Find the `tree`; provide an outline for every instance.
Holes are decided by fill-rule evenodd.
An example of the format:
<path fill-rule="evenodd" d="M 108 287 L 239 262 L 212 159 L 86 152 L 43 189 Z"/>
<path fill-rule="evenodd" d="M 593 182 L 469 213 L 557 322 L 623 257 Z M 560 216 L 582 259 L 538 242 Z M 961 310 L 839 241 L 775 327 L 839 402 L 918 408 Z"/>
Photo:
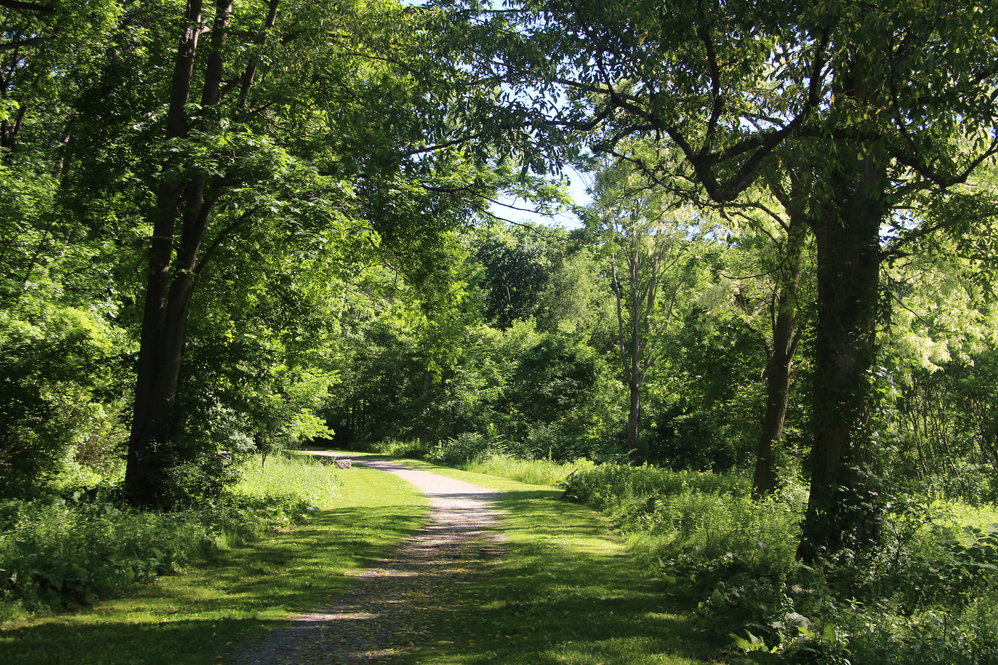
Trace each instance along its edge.
<path fill-rule="evenodd" d="M 517 90 L 537 90 L 547 106 L 535 126 L 599 131 L 594 149 L 637 164 L 651 179 L 672 187 L 673 162 L 657 163 L 627 151 L 633 137 L 646 136 L 675 146 L 686 158 L 679 175 L 689 180 L 692 196 L 701 191 L 717 202 L 732 201 L 758 178 L 778 150 L 795 149 L 811 156 L 806 167 L 815 184 L 809 195 L 817 250 L 818 310 L 810 498 L 799 555 L 805 560 L 876 539 L 876 508 L 862 488 L 868 473 L 870 373 L 875 354 L 881 225 L 892 222 L 891 211 L 915 190 L 952 188 L 998 151 L 992 90 L 996 84 L 994 14 L 975 2 L 881 3 L 872 11 L 865 4 L 780 2 L 758 5 L 698 0 L 671 4 L 668 12 L 644 0 L 612 3 L 571 0 L 519 6 L 485 21 L 515 27 L 503 54 L 490 53 L 479 65 Z M 545 58 L 531 59 L 527 45 Z"/>
<path fill-rule="evenodd" d="M 993 243 L 994 208 L 985 200 L 950 202 L 919 225 L 923 229 L 954 213 L 961 218 L 957 226 L 972 229 L 974 252 L 969 255 L 961 248 L 967 239 L 960 233 L 903 235 L 888 243 L 883 273 L 884 307 L 890 311 L 878 360 L 889 372 L 890 381 L 880 381 L 881 404 L 877 413 L 880 429 L 893 449 L 885 472 L 905 486 L 916 484 L 975 502 L 994 495 L 988 478 L 993 476 L 996 461 L 994 437 L 984 425 L 989 417 L 993 420 L 993 390 L 981 389 L 993 385 L 993 349 L 996 341 L 994 271 L 993 261 L 981 262 L 975 255 L 979 245 Z M 986 172 L 975 177 L 969 186 L 978 191 L 992 187 L 992 174 Z M 912 252 L 912 243 L 919 244 L 919 251 Z"/>
<path fill-rule="evenodd" d="M 591 247 L 584 237 L 584 230 L 577 230 L 565 239 L 567 244 L 547 278 L 547 284 L 539 296 L 537 319 L 539 328 L 547 332 L 564 331 L 583 335 L 595 349 L 605 349 L 612 345 L 614 334 L 610 329 L 609 322 L 613 318 L 611 301 L 612 295 L 603 290 L 600 278 L 601 267 L 597 249 Z"/>
<path fill-rule="evenodd" d="M 763 375 L 765 382 L 765 398 L 753 473 L 753 496 L 758 498 L 773 492 L 777 488 L 776 451 L 783 438 L 789 400 L 794 361 L 801 338 L 800 312 L 807 303 L 801 301 L 800 293 L 804 260 L 810 225 L 807 201 L 806 173 L 798 173 L 792 165 L 774 170 L 766 179 L 768 187 L 751 189 L 737 201 L 721 207 L 722 214 L 731 222 L 741 256 L 735 270 L 752 277 L 739 279 L 734 304 L 743 320 L 762 342 L 766 359 Z M 765 310 L 765 323 L 758 322 L 760 310 Z M 764 294 L 754 295 L 760 289 Z"/>
<path fill-rule="evenodd" d="M 623 379 L 629 394 L 627 445 L 639 458 L 646 458 L 647 450 L 641 438 L 641 399 L 646 375 L 660 357 L 663 337 L 670 326 L 675 325 L 680 296 L 690 285 L 690 265 L 696 260 L 691 241 L 697 231 L 697 223 L 660 188 L 641 186 L 640 177 L 627 165 L 611 167 L 597 175 L 597 201 L 589 212 L 588 226 L 603 246 L 608 264 L 610 286 L 616 299 L 617 345 Z"/>
<path fill-rule="evenodd" d="M 477 241 L 476 254 L 484 269 L 483 281 L 485 287 L 486 319 L 501 329 L 506 329 L 516 320 L 526 320 L 537 312 L 539 296 L 546 286 L 552 263 L 550 241 L 543 230 L 532 227 L 499 228 L 494 225 L 487 230 L 483 230 Z"/>
<path fill-rule="evenodd" d="M 178 422 L 176 408 L 191 305 L 204 270 L 223 247 L 274 215 L 290 223 L 304 211 L 310 223 L 332 238 L 347 219 L 376 230 L 385 253 L 394 253 L 399 265 L 414 274 L 431 270 L 434 238 L 473 209 L 464 190 L 457 195 L 450 186 L 454 179 L 482 180 L 474 164 L 481 162 L 452 139 L 455 117 L 448 104 L 467 75 L 434 61 L 433 27 L 440 18 L 434 13 L 389 2 L 354 4 L 273 0 L 249 2 L 188 0 L 168 79 L 155 81 L 166 88 L 165 100 L 156 100 L 145 90 L 135 90 L 125 115 L 134 119 L 144 105 L 167 104 L 162 121 L 140 136 L 115 135 L 118 144 L 133 140 L 129 152 L 159 157 L 158 172 L 145 174 L 153 193 L 151 205 L 139 203 L 137 212 L 149 221 L 147 274 L 134 406 L 125 485 L 130 500 L 137 505 L 169 504 L 170 498 L 160 479 L 176 457 L 170 450 Z M 154 75 L 166 69 L 134 56 Z"/>
<path fill-rule="evenodd" d="M 0 3 L 0 346 L 3 350 L 0 386 L 0 474 L 4 493 L 38 492 L 60 473 L 82 462 L 105 471 L 116 460 L 126 369 L 119 359 L 128 341 L 121 326 L 113 318 L 119 307 L 117 295 L 108 287 L 109 269 L 107 237 L 84 232 L 65 197 L 72 166 L 69 147 L 79 94 L 99 65 L 121 11 L 119 1 L 98 0 L 90 3 Z"/>

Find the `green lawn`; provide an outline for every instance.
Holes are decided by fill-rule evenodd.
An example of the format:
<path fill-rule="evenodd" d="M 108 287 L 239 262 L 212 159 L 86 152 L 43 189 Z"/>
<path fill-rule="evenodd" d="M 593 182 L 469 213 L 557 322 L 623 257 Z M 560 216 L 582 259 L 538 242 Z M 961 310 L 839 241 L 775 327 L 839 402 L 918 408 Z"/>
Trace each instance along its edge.
<path fill-rule="evenodd" d="M 504 526 L 508 537 L 504 559 L 486 575 L 475 576 L 451 591 L 450 597 L 440 600 L 436 616 L 428 619 L 435 632 L 406 662 L 423 664 L 512 665 L 678 665 L 719 662 L 710 658 L 711 647 L 692 640 L 691 608 L 668 600 L 664 588 L 649 577 L 627 553 L 620 539 L 612 536 L 605 518 L 588 508 L 559 500 L 560 490 L 403 459 L 406 464 L 503 491 Z"/>
<path fill-rule="evenodd" d="M 598 512 L 560 500 L 556 489 L 406 460 L 410 465 L 504 491 L 505 555 L 485 573 L 453 586 L 419 620 L 428 629 L 410 652 L 390 662 L 432 665 L 681 665 L 712 662 L 709 649 L 693 640 L 690 609 L 669 601 L 662 587 L 641 570 Z M 281 623 L 288 613 L 313 608 L 345 589 L 350 580 L 342 572 L 364 566 L 387 551 L 420 524 L 425 514 L 425 500 L 408 485 L 390 474 L 357 467 L 340 475 L 344 484 L 334 506 L 295 531 L 221 553 L 215 561 L 183 575 L 161 579 L 135 596 L 102 603 L 90 611 L 44 617 L 0 631 L 0 663 L 27 665 L 205 665 L 221 663 L 232 646 Z"/>
<path fill-rule="evenodd" d="M 221 552 L 215 560 L 182 575 L 163 578 L 141 590 L 138 595 L 100 603 L 91 610 L 37 618 L 27 622 L 5 626 L 0 632 L 0 662 L 4 665 L 205 665 L 220 663 L 230 645 L 253 636 L 265 628 L 280 625 L 287 614 L 313 608 L 344 590 L 349 582 L 343 572 L 363 567 L 389 551 L 423 522 L 426 499 L 407 483 L 379 471 L 357 468 L 339 475 L 343 483 L 333 505 L 290 533 L 272 536 L 254 544 Z"/>

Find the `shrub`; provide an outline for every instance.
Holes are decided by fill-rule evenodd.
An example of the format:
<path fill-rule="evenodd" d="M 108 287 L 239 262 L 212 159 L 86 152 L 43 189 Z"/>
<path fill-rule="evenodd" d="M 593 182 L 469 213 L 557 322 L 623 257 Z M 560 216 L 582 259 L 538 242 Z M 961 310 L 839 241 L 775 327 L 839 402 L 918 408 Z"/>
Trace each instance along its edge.
<path fill-rule="evenodd" d="M 909 614 L 899 612 L 877 613 L 871 611 L 857 612 L 841 620 L 854 633 L 849 645 L 852 665 L 995 665 L 998 661 L 998 592 L 992 583 L 989 590 L 956 610 L 937 607 Z"/>
<path fill-rule="evenodd" d="M 270 528 L 284 528 L 304 521 L 316 504 L 327 504 L 336 489 L 335 471 L 310 460 L 275 458 L 265 470 L 247 470 L 244 481 L 212 503 L 206 503 L 196 509 L 170 512 L 140 511 L 115 504 L 103 491 L 74 492 L 70 499 L 54 498 L 25 501 L 13 500 L 0 503 L 0 620 L 11 618 L 19 613 L 89 604 L 97 599 L 122 593 L 130 587 L 182 569 L 187 564 L 214 551 L 254 540 Z"/>
<path fill-rule="evenodd" d="M 0 312 L 0 434 L 0 497 L 15 498 L 30 496 L 60 473 L 65 465 L 75 459 L 100 468 L 120 453 L 118 447 L 124 436 L 121 403 L 108 396 L 120 393 L 122 387 L 117 354 L 122 339 L 120 330 L 114 329 L 95 311 L 59 305 L 33 298 L 25 298 L 12 309 Z M 47 281 L 47 288 L 58 288 Z"/>
<path fill-rule="evenodd" d="M 0 569 L 3 577 L 0 592 L 5 601 L 18 601 L 28 610 L 86 604 L 137 582 L 147 581 L 161 574 L 174 571 L 211 542 L 211 527 L 197 518 L 204 515 L 145 513 L 104 503 L 74 505 L 63 502 L 22 501 L 6 503 L 3 511 L 7 521 L 0 543 Z"/>

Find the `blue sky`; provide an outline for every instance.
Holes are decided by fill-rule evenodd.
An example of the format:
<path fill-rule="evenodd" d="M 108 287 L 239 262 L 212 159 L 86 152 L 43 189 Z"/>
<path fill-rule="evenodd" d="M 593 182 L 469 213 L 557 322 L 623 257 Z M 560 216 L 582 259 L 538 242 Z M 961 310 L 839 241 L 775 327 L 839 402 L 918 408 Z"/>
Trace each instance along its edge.
<path fill-rule="evenodd" d="M 491 211 L 494 215 L 513 222 L 522 223 L 530 222 L 551 226 L 559 226 L 569 228 L 577 228 L 580 224 L 578 218 L 568 210 L 552 215 L 546 215 L 534 212 L 529 212 L 519 209 L 533 209 L 531 202 L 507 197 L 502 197 L 499 202 L 506 205 L 492 204 Z M 568 166 L 563 174 L 569 180 L 568 189 L 569 193 L 576 205 L 585 205 L 593 201 L 586 189 L 591 183 L 591 175 Z"/>

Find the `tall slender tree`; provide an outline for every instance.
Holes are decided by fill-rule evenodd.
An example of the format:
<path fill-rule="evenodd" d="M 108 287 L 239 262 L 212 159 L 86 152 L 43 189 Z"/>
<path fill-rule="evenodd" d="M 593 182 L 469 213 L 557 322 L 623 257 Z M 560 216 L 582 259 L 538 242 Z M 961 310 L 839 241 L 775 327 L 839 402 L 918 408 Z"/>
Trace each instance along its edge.
<path fill-rule="evenodd" d="M 747 246 L 746 255 L 739 262 L 739 270 L 752 277 L 740 280 L 735 303 L 744 321 L 761 341 L 767 359 L 764 371 L 765 395 L 753 473 L 753 497 L 760 498 L 777 489 L 777 450 L 784 437 L 795 358 L 802 334 L 800 313 L 805 303 L 801 302 L 801 285 L 806 245 L 809 237 L 809 220 L 806 205 L 806 190 L 799 173 L 788 169 L 783 183 L 783 172 L 775 170 L 761 192 L 765 197 L 746 196 L 735 204 L 723 207 L 724 216 L 742 229 L 740 245 Z M 745 296 L 754 290 L 750 286 L 743 290 L 742 283 L 763 282 L 764 296 Z M 758 322 L 760 308 L 765 310 L 765 323 Z"/>
<path fill-rule="evenodd" d="M 399 264 L 417 274 L 432 262 L 431 238 L 474 207 L 475 187 L 454 187 L 454 179 L 483 180 L 473 163 L 484 163 L 464 149 L 464 137 L 454 138 L 460 122 L 448 105 L 464 84 L 467 73 L 433 59 L 437 14 L 391 1 L 361 3 L 305 2 L 297 0 L 187 0 L 179 29 L 170 77 L 164 88 L 165 116 L 160 131 L 143 149 L 161 159 L 147 216 L 151 226 L 138 367 L 125 485 L 130 500 L 139 506 L 171 503 L 165 472 L 178 461 L 171 445 L 177 422 L 176 406 L 189 316 L 200 275 L 219 249 L 279 210 L 297 207 L 305 219 L 320 233 L 335 233 L 344 217 L 375 229 L 385 251 L 399 250 Z M 490 183 L 478 187 L 491 193 Z"/>
<path fill-rule="evenodd" d="M 690 286 L 690 264 L 696 260 L 692 239 L 696 234 L 696 222 L 665 191 L 645 183 L 629 164 L 606 168 L 597 176 L 596 203 L 590 208 L 588 223 L 605 252 L 608 265 L 610 287 L 614 295 L 617 326 L 616 343 L 623 380 L 628 392 L 627 447 L 639 459 L 646 459 L 647 451 L 641 435 L 642 396 L 645 390 L 645 377 L 661 357 L 667 331 L 675 326 L 681 297 Z"/>

